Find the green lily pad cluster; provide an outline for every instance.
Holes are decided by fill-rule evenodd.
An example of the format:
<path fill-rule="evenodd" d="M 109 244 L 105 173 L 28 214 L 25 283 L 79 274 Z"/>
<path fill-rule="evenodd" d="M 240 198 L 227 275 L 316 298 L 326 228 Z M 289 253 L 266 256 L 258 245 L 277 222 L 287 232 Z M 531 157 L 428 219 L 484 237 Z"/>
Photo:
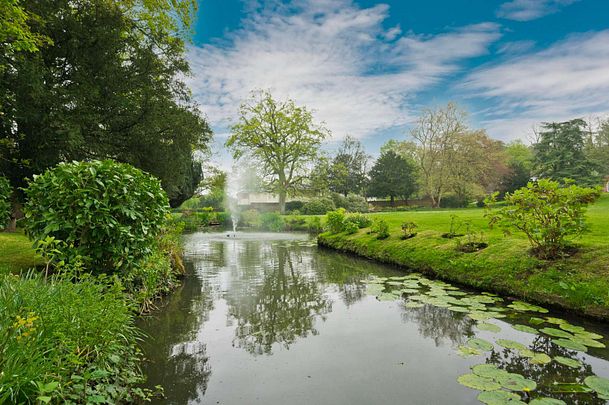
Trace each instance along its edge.
<path fill-rule="evenodd" d="M 533 381 L 515 373 L 510 373 L 492 364 L 479 364 L 471 367 L 472 373 L 462 375 L 456 380 L 461 384 L 468 387 L 482 392 L 478 396 L 478 400 L 486 404 L 524 404 L 519 392 L 529 392 L 533 391 L 537 388 L 537 384 Z"/>

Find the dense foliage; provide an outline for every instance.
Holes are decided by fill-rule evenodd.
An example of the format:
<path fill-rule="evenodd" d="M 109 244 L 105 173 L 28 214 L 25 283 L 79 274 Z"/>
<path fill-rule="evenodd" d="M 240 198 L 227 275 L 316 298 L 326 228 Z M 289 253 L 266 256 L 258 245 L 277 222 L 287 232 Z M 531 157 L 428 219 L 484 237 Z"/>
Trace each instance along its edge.
<path fill-rule="evenodd" d="M 138 365 L 141 357 L 135 343 L 139 335 L 134 327 L 132 313 L 125 303 L 120 285 L 112 282 L 104 283 L 83 279 L 78 283 L 56 280 L 45 282 L 39 277 L 20 278 L 13 276 L 3 276 L 0 280 L 0 371 L 0 403 L 121 403 L 132 402 L 146 396 L 146 392 L 133 387 L 144 380 Z"/>
<path fill-rule="evenodd" d="M 327 212 L 335 210 L 337 208 L 333 200 L 327 197 L 321 197 L 312 199 L 304 204 L 302 208 L 302 213 L 309 215 L 325 215 Z"/>
<path fill-rule="evenodd" d="M 0 175 L 0 230 L 5 228 L 10 218 L 11 206 L 11 200 L 12 190 L 9 181 L 4 177 Z"/>
<path fill-rule="evenodd" d="M 326 215 L 326 220 L 327 228 L 329 232 L 334 234 L 342 232 L 345 230 L 345 217 L 346 219 L 345 210 L 342 208 L 336 209 L 338 210 L 328 212 Z"/>
<path fill-rule="evenodd" d="M 411 162 L 401 157 L 393 151 L 387 151 L 381 155 L 375 163 L 370 172 L 370 181 L 367 192 L 369 196 L 376 197 L 389 197 L 393 205 L 393 203 L 396 197 L 406 200 L 417 190 L 417 185 L 416 168 Z"/>
<path fill-rule="evenodd" d="M 49 38 L 43 45 L 36 45 L 39 51 L 4 54 L 1 64 L 7 66 L 0 75 L 0 92 L 2 100 L 0 119 L 0 171 L 7 175 L 15 189 L 25 186 L 25 179 L 63 161 L 109 158 L 134 165 L 158 177 L 174 207 L 192 195 L 201 178 L 201 168 L 194 155 L 194 149 L 204 150 L 212 132 L 199 111 L 182 79 L 189 71 L 183 38 L 187 35 L 195 8 L 194 0 L 158 1 L 130 0 L 100 0 L 82 1 L 60 0 L 19 1 L 32 38 Z"/>
<path fill-rule="evenodd" d="M 536 254 L 543 258 L 555 258 L 566 251 L 572 238 L 579 236 L 588 229 L 585 219 L 585 207 L 599 197 L 601 191 L 597 188 L 586 188 L 571 184 L 563 186 L 555 181 L 543 179 L 536 182 L 531 182 L 525 187 L 505 196 L 506 206 L 496 211 L 489 212 L 490 224 L 499 226 L 507 233 L 514 229 L 525 233 Z M 487 201 L 491 207 L 494 202 L 492 198 Z"/>
<path fill-rule="evenodd" d="M 329 189 L 346 197 L 349 194 L 363 194 L 365 190 L 367 180 L 366 175 L 368 156 L 365 152 L 361 142 L 347 136 L 340 145 L 339 149 L 329 165 L 327 180 Z"/>
<path fill-rule="evenodd" d="M 129 165 L 108 160 L 104 161 L 80 162 L 61 164 L 36 177 L 26 189 L 28 200 L 24 208 L 26 216 L 25 226 L 27 234 L 41 247 L 42 253 L 59 261 L 73 262 L 80 259 L 88 271 L 95 273 L 112 272 L 132 267 L 151 252 L 168 212 L 167 198 L 157 179 Z M 50 237 L 57 242 L 51 245 L 47 243 Z"/>

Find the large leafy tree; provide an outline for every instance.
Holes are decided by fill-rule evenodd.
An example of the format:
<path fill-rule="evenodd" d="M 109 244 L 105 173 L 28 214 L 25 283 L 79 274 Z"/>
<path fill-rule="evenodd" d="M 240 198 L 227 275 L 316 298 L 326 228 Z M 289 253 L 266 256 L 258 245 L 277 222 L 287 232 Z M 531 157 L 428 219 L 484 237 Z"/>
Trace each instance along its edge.
<path fill-rule="evenodd" d="M 389 197 L 393 206 L 396 197 L 406 200 L 417 190 L 417 167 L 410 161 L 404 159 L 394 152 L 390 150 L 381 154 L 371 169 L 369 175 L 369 184 L 367 190 L 367 194 L 372 197 Z"/>
<path fill-rule="evenodd" d="M 257 91 L 252 93 L 252 97 L 241 105 L 239 121 L 232 128 L 232 133 L 225 145 L 232 150 L 235 160 L 247 157 L 259 163 L 259 167 L 266 180 L 266 185 L 272 191 L 278 194 L 281 214 L 285 212 L 285 205 L 287 193 L 303 191 L 305 175 L 309 165 L 317 157 L 319 146 L 329 133 L 325 127 L 314 122 L 312 113 L 304 107 L 296 106 L 293 100 L 281 101 L 275 100 L 268 91 Z"/>
<path fill-rule="evenodd" d="M 345 196 L 351 193 L 357 194 L 361 194 L 364 190 L 366 182 L 366 168 L 368 160 L 368 156 L 365 152 L 362 143 L 348 135 L 343 141 L 332 161 L 329 173 L 329 186 L 330 190 Z"/>
<path fill-rule="evenodd" d="M 190 71 L 184 56 L 184 31 L 189 27 L 195 6 L 193 0 L 161 1 L 127 0 L 31 0 L 23 4 L 26 14 L 39 16 L 28 23 L 33 34 L 49 38 L 53 45 L 41 47 L 37 53 L 22 52 L 11 57 L 0 78 L 0 90 L 5 94 L 4 113 L 0 119 L 0 170 L 8 176 L 14 186 L 23 186 L 24 179 L 62 161 L 110 158 L 132 164 L 159 177 L 174 206 L 192 195 L 201 178 L 201 169 L 193 150 L 204 148 L 212 133 L 192 101 L 189 91 L 180 79 Z"/>
<path fill-rule="evenodd" d="M 557 123 L 544 123 L 539 134 L 539 141 L 532 146 L 535 154 L 533 173 L 539 177 L 561 181 L 566 178 L 574 179 L 578 184 L 589 185 L 596 185 L 599 181 L 599 174 L 595 169 L 595 164 L 585 155 L 585 138 L 587 123 L 581 119 L 576 119 Z"/>

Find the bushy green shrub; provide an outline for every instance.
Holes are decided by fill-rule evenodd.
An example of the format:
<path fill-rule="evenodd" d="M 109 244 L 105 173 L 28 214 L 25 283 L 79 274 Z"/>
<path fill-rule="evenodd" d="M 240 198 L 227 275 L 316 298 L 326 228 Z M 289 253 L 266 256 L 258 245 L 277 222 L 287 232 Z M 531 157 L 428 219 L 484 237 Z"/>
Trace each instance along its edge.
<path fill-rule="evenodd" d="M 300 216 L 289 216 L 284 218 L 285 226 L 285 230 L 292 231 L 307 231 L 308 227 L 307 218 Z"/>
<path fill-rule="evenodd" d="M 326 197 L 316 198 L 311 200 L 305 204 L 304 204 L 302 208 L 302 212 L 307 215 L 323 215 L 330 211 L 332 211 L 336 209 L 334 202 L 330 199 Z"/>
<path fill-rule="evenodd" d="M 241 212 L 239 215 L 239 226 L 255 228 L 259 228 L 261 225 L 260 213 L 256 209 L 252 209 Z"/>
<path fill-rule="evenodd" d="M 327 227 L 329 232 L 335 234 L 344 231 L 345 227 L 345 209 L 343 208 L 336 209 L 338 210 L 331 211 L 326 214 L 326 219 Z"/>
<path fill-rule="evenodd" d="M 360 214 L 352 214 L 348 216 L 347 217 L 345 221 L 355 223 L 358 227 L 360 229 L 366 228 L 371 226 L 373 221 L 372 220 L 372 219 L 364 215 Z"/>
<path fill-rule="evenodd" d="M 10 219 L 11 209 L 11 198 L 12 190 L 9 181 L 4 177 L 0 175 L 0 230 L 4 229 L 7 225 Z"/>
<path fill-rule="evenodd" d="M 344 208 L 348 212 L 369 212 L 368 204 L 365 198 L 359 195 L 354 194 L 350 194 L 346 197 L 338 193 L 331 193 L 331 197 L 334 204 L 336 208 Z"/>
<path fill-rule="evenodd" d="M 292 201 L 290 201 L 286 202 L 286 211 L 289 212 L 297 211 L 301 211 L 305 203 L 304 201 L 296 200 Z"/>
<path fill-rule="evenodd" d="M 279 232 L 283 231 L 285 226 L 283 218 L 279 212 L 265 212 L 260 215 L 261 228 L 264 230 L 274 232 Z"/>
<path fill-rule="evenodd" d="M 385 239 L 389 237 L 390 236 L 389 232 L 389 228 L 388 225 L 385 220 L 380 219 L 380 220 L 375 221 L 372 228 L 372 232 L 373 232 L 377 234 L 377 239 Z"/>
<path fill-rule="evenodd" d="M 495 201 L 497 194 L 486 200 L 489 208 L 487 215 L 491 226 L 498 225 L 507 235 L 514 229 L 521 231 L 526 235 L 535 253 L 540 257 L 548 259 L 560 256 L 568 247 L 571 240 L 579 236 L 588 229 L 585 219 L 585 210 L 587 205 L 595 201 L 600 195 L 600 188 L 588 188 L 577 186 L 568 181 L 564 185 L 552 180 L 543 179 L 536 182 L 531 182 L 525 187 L 505 195 L 505 200 L 508 205 L 498 210 L 490 211 Z"/>
<path fill-rule="evenodd" d="M 403 239 L 408 239 L 413 237 L 417 234 L 416 230 L 418 226 L 417 225 L 417 224 L 411 221 L 407 221 L 407 222 L 402 223 L 401 228 L 403 233 L 402 238 Z"/>
<path fill-rule="evenodd" d="M 344 226 L 343 224 L 344 229 L 344 233 L 345 232 L 348 234 L 352 234 L 356 233 L 359 229 L 358 224 L 354 222 L 350 221 L 345 221 Z"/>
<path fill-rule="evenodd" d="M 34 178 L 26 188 L 27 201 L 24 207 L 26 232 L 36 243 L 50 236 L 66 244 L 56 259 L 68 262 L 75 257 L 80 257 L 86 268 L 93 272 L 112 272 L 130 268 L 151 253 L 155 239 L 161 229 L 168 211 L 168 199 L 157 179 L 129 165 L 107 160 L 101 161 L 68 163 L 59 165 Z"/>
<path fill-rule="evenodd" d="M 77 283 L 65 280 L 53 280 L 45 283 L 40 277 L 20 278 L 13 276 L 2 276 L 0 280 L 0 383 L 0 403 L 132 403 L 148 394 L 135 386 L 145 380 L 138 366 L 141 356 L 136 344 L 139 334 L 134 326 L 132 312 L 126 304 L 119 283 L 94 281 L 90 276 Z"/>
<path fill-rule="evenodd" d="M 314 217 L 309 221 L 308 226 L 308 232 L 312 234 L 317 235 L 323 232 L 323 227 L 322 222 L 320 217 Z"/>
<path fill-rule="evenodd" d="M 453 193 L 448 193 L 443 196 L 440 202 L 440 208 L 463 208 L 468 207 L 469 201 L 460 197 Z"/>

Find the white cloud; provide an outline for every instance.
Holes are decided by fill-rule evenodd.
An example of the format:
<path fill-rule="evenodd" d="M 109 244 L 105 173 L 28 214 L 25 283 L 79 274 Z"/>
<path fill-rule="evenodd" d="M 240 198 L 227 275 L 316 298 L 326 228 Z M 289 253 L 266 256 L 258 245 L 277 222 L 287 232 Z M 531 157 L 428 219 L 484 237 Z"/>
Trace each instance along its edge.
<path fill-rule="evenodd" d="M 275 96 L 281 98 L 290 97 L 316 111 L 316 118 L 325 122 L 338 139 L 347 134 L 362 138 L 383 129 L 403 124 L 413 118 L 409 104 L 417 93 L 439 83 L 442 79 L 458 70 L 464 60 L 487 53 L 489 45 L 500 37 L 499 25 L 487 23 L 463 27 L 435 35 L 418 35 L 411 32 L 403 34 L 399 27 L 384 28 L 383 23 L 388 16 L 389 6 L 381 4 L 370 8 L 361 9 L 350 0 L 297 0 L 287 5 L 280 3 L 254 8 L 243 22 L 243 28 L 230 33 L 224 42 L 190 48 L 189 55 L 193 76 L 189 81 L 194 96 L 215 127 L 224 129 L 230 121 L 235 119 L 240 102 L 247 97 L 251 89 L 271 89 Z"/>
<path fill-rule="evenodd" d="M 576 2 L 580 0 L 512 0 L 501 5 L 497 12 L 497 16 L 507 19 L 519 21 L 528 21 L 540 18 L 547 15 L 555 13 L 561 10 L 561 8 Z"/>
<path fill-rule="evenodd" d="M 491 134 L 506 139 L 520 137 L 524 133 L 530 133 L 532 126 L 544 121 L 561 121 L 581 116 L 598 115 L 605 115 L 609 110 L 609 30 L 592 33 L 574 35 L 542 51 L 509 59 L 501 63 L 481 68 L 468 75 L 460 88 L 470 94 L 486 98 L 493 107 L 484 112 L 482 122 L 488 126 Z"/>

